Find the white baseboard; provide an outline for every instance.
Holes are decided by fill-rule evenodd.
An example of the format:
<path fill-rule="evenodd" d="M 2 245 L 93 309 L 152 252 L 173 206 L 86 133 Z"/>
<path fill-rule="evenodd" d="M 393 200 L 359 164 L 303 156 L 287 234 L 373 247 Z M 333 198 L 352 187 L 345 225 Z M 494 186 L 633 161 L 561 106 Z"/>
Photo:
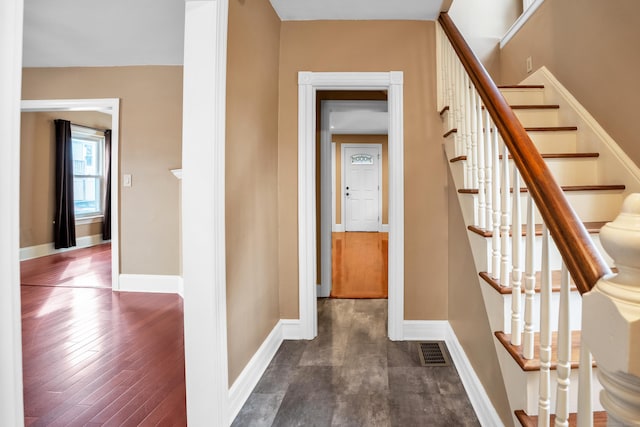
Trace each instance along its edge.
<path fill-rule="evenodd" d="M 487 395 L 481 383 L 448 321 L 403 321 L 404 340 L 441 340 L 445 341 L 453 362 L 457 370 L 481 425 L 502 426 L 504 425 Z M 229 424 L 231 424 L 247 400 L 281 345 L 284 339 L 300 339 L 301 335 L 300 331 L 301 327 L 299 319 L 281 319 L 276 325 L 250 360 L 229 390 L 230 414 Z"/>
<path fill-rule="evenodd" d="M 332 232 L 343 232 L 345 231 L 344 226 L 343 224 L 333 224 L 332 227 Z"/>
<path fill-rule="evenodd" d="M 129 292 L 171 293 L 179 294 L 181 289 L 182 277 L 175 275 L 156 275 L 134 274 L 121 274 L 119 277 L 119 287 L 118 291 Z"/>
<path fill-rule="evenodd" d="M 229 425 L 231 424 L 247 400 L 282 343 L 283 339 L 283 326 L 281 320 L 275 326 L 232 385 L 229 390 L 229 402 L 230 408 L 229 413 L 230 417 L 229 421 Z"/>
<path fill-rule="evenodd" d="M 280 323 L 282 326 L 282 335 L 284 340 L 298 340 L 302 339 L 301 324 L 299 319 L 281 319 Z"/>
<path fill-rule="evenodd" d="M 408 341 L 421 340 L 445 340 L 447 333 L 448 321 L 425 321 L 405 320 L 403 323 L 403 339 Z"/>
<path fill-rule="evenodd" d="M 466 392 L 477 416 L 481 426 L 502 426 L 504 425 L 495 409 L 464 351 L 453 329 L 447 321 L 445 341 L 451 357 L 460 377 Z"/>
<path fill-rule="evenodd" d="M 382 224 L 381 227 L 381 232 L 389 232 L 389 224 Z"/>
<path fill-rule="evenodd" d="M 101 234 L 79 237 L 76 240 L 76 246 L 68 248 L 55 249 L 53 242 L 39 245 L 22 248 L 19 251 L 21 261 L 55 254 L 93 246 L 104 243 L 111 242 L 109 241 L 104 241 Z"/>

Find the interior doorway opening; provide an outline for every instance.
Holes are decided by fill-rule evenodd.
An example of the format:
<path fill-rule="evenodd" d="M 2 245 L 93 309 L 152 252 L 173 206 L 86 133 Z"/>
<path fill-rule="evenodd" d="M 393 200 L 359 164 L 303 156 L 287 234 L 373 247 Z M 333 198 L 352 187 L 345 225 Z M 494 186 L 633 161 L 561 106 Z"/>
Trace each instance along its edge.
<path fill-rule="evenodd" d="M 42 204 L 40 208 L 29 205 L 21 206 L 20 246 L 20 256 L 22 263 L 22 276 L 35 285 L 51 286 L 107 287 L 119 291 L 119 190 L 118 185 L 119 163 L 119 99 L 24 100 L 21 104 L 23 133 L 21 145 L 26 144 L 30 138 L 31 150 L 39 159 L 22 159 L 32 162 L 32 166 L 43 163 L 46 176 L 36 177 L 25 167 L 21 172 L 21 192 L 29 192 L 40 180 L 46 197 L 34 197 L 35 202 Z M 58 118 L 72 121 L 72 126 L 83 125 L 86 131 L 92 129 L 111 130 L 109 150 L 102 150 L 102 158 L 98 159 L 97 147 L 89 147 L 83 158 L 87 163 L 109 163 L 112 183 L 110 187 L 111 196 L 109 204 L 110 214 L 107 220 L 111 227 L 110 240 L 102 241 L 102 225 L 105 215 L 95 215 L 76 219 L 76 248 L 72 247 L 70 252 L 55 250 L 49 238 L 48 217 L 52 208 L 47 200 L 54 189 L 53 180 L 53 120 Z M 44 213 L 44 219 L 33 218 L 33 225 L 25 223 L 26 210 Z M 94 190 L 96 198 L 104 199 L 102 192 L 106 187 L 106 182 L 96 182 Z M 21 197 L 21 205 L 26 203 Z M 101 206 L 102 212 L 107 206 Z M 100 175 L 107 175 L 101 170 Z"/>
<path fill-rule="evenodd" d="M 299 72 L 298 202 L 300 338 L 311 339 L 317 335 L 318 327 L 317 296 L 320 288 L 326 292 L 331 270 L 332 220 L 336 216 L 332 211 L 332 192 L 323 190 L 332 186 L 331 147 L 328 127 L 319 125 L 322 119 L 319 115 L 322 107 L 319 103 L 324 91 L 342 92 L 353 91 L 378 91 L 380 97 L 387 96 L 389 163 L 388 224 L 388 303 L 387 330 L 389 339 L 403 340 L 404 306 L 404 227 L 403 160 L 403 72 L 363 73 L 325 73 Z"/>
<path fill-rule="evenodd" d="M 318 91 L 316 96 L 317 116 L 317 168 L 316 179 L 318 224 L 325 224 L 321 216 L 329 210 L 322 204 L 331 205 L 330 230 L 318 228 L 317 243 L 330 241 L 330 251 L 322 251 L 318 244 L 318 297 L 347 298 L 388 298 L 388 134 L 389 122 L 387 96 L 387 91 L 360 90 L 356 91 Z M 329 163 L 331 173 L 330 182 L 321 180 L 320 171 L 324 169 L 324 162 Z M 330 146 L 328 158 L 322 155 L 325 146 Z"/>

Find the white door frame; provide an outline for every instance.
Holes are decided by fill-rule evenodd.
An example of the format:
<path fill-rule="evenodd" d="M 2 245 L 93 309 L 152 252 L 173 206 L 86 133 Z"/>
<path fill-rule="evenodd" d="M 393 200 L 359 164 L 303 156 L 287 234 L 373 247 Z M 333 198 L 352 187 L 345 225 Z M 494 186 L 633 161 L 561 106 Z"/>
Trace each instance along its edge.
<path fill-rule="evenodd" d="M 111 115 L 111 128 L 112 132 L 111 147 L 111 220 L 112 235 L 111 240 L 111 258 L 112 290 L 116 291 L 120 290 L 119 233 L 119 215 L 120 211 L 119 184 L 119 116 L 120 98 L 107 98 L 103 99 L 68 99 L 46 100 L 21 100 L 21 112 L 48 112 L 95 111 Z"/>
<path fill-rule="evenodd" d="M 403 160 L 404 155 L 403 140 L 403 72 L 398 71 L 384 72 L 305 72 L 298 73 L 298 226 L 300 338 L 312 339 L 317 335 L 316 224 L 316 193 L 315 189 L 316 157 L 315 121 L 316 115 L 316 90 L 388 90 L 389 128 L 388 137 L 389 175 L 389 248 L 388 271 L 389 278 L 388 319 L 389 339 L 403 340 L 404 302 L 404 183 Z M 322 213 L 321 236 L 331 235 L 331 204 L 328 200 Z M 326 161 L 321 171 L 321 182 L 330 182 L 331 167 Z M 322 144 L 323 158 L 330 158 L 330 144 Z M 323 256 L 327 256 L 326 241 L 321 250 Z M 330 258 L 330 240 L 327 253 Z"/>
<path fill-rule="evenodd" d="M 379 233 L 382 229 L 382 152 L 382 144 L 377 144 L 371 143 L 365 144 L 349 143 L 341 144 L 341 205 L 342 206 L 341 213 L 341 221 L 346 230 L 346 194 L 345 189 L 346 175 L 345 148 L 374 148 L 378 149 L 379 158 L 377 163 L 378 167 L 378 223 L 377 228 Z"/>
<path fill-rule="evenodd" d="M 0 5 L 0 94 L 0 143 L 3 153 L 0 157 L 0 235 L 0 280 L 0 395 L 0 425 L 13 426 L 24 425 L 23 386 L 21 328 L 19 244 L 20 132 L 20 112 L 22 61 L 23 23 L 23 0 L 2 0 Z"/>

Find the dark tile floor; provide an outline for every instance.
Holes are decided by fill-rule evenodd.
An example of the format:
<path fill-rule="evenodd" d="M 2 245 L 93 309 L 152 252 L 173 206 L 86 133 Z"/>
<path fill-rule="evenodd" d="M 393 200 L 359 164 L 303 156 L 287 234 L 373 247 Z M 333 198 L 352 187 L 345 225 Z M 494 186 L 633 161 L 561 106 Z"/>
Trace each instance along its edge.
<path fill-rule="evenodd" d="M 319 299 L 318 304 L 318 336 L 313 341 L 285 341 L 233 423 L 233 427 L 308 426 L 479 426 L 478 421 L 460 380 L 455 367 L 421 367 L 416 342 L 392 342 L 386 338 L 387 300 Z"/>

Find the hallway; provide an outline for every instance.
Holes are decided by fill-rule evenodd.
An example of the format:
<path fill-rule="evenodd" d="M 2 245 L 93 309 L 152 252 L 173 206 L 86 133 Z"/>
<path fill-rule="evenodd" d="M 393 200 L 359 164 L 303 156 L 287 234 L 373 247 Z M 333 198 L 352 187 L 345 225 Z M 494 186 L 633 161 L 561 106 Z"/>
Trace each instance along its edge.
<path fill-rule="evenodd" d="M 318 299 L 318 337 L 311 341 L 285 341 L 233 423 L 233 427 L 341 426 L 475 426 L 479 424 L 454 366 L 438 367 L 421 367 L 416 342 L 392 342 L 386 338 L 387 301 L 380 299 Z"/>

